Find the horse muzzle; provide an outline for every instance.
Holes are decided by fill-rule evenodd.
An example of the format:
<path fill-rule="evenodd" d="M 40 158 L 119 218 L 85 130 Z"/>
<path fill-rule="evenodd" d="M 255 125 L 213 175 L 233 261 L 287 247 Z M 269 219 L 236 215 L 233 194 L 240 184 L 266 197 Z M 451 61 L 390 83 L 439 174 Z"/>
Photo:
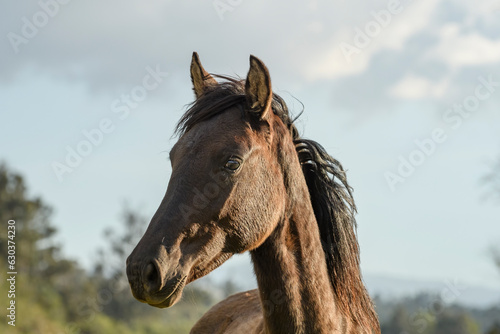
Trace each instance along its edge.
<path fill-rule="evenodd" d="M 187 275 L 177 272 L 169 274 L 165 272 L 159 264 L 157 260 L 143 261 L 145 260 L 133 261 L 127 258 L 127 277 L 134 297 L 141 302 L 146 303 L 152 306 L 163 308 L 172 306 L 178 301 L 187 282 Z"/>

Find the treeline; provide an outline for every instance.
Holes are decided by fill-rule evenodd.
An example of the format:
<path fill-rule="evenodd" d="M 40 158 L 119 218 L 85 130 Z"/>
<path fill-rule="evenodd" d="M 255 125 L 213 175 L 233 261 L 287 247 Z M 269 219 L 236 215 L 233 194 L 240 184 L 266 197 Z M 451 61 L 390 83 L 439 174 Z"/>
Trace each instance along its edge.
<path fill-rule="evenodd" d="M 57 241 L 57 232 L 51 222 L 51 208 L 40 199 L 29 196 L 22 176 L 12 172 L 4 165 L 0 165 L 0 220 L 2 224 L 0 235 L 0 265 L 2 278 L 0 284 L 0 309 L 4 310 L 0 324 L 0 333 L 11 334 L 103 334 L 114 333 L 131 334 L 188 333 L 191 327 L 212 304 L 236 291 L 236 287 L 229 282 L 222 286 L 213 285 L 209 287 L 191 284 L 185 290 L 183 299 L 174 307 L 167 310 L 160 310 L 138 302 L 132 297 L 125 274 L 125 259 L 136 244 L 146 227 L 147 220 L 125 206 L 122 221 L 123 227 L 120 233 L 108 228 L 103 232 L 107 244 L 97 251 L 92 270 L 83 270 L 79 264 L 65 257 Z M 474 310 L 444 303 L 436 296 L 424 294 L 396 301 L 387 301 L 376 297 L 375 302 L 384 334 L 500 334 L 500 306 L 483 310 Z M 15 284 L 15 327 L 8 324 L 9 290 L 11 286 L 4 276 L 8 271 L 8 240 L 16 242 L 15 268 L 17 272 Z M 7 233 L 8 220 L 15 219 L 15 239 Z M 500 255 L 497 259 L 500 268 Z"/>
<path fill-rule="evenodd" d="M 386 301 L 375 296 L 375 301 L 380 319 L 383 334 L 500 334 L 500 305 L 488 308 L 480 309 L 474 309 L 454 304 L 448 305 L 439 295 L 422 293 L 413 297 L 408 297 L 397 300 Z"/>
<path fill-rule="evenodd" d="M 2 224 L 0 236 L 0 266 L 1 270 L 0 295 L 0 309 L 4 310 L 0 324 L 0 333 L 11 334 L 66 334 L 149 333 L 188 333 L 193 324 L 209 307 L 226 294 L 234 292 L 231 285 L 219 287 L 219 297 L 195 285 L 190 285 L 185 291 L 183 300 L 177 305 L 167 311 L 154 308 L 136 301 L 131 295 L 125 273 L 125 260 L 145 228 L 145 219 L 125 208 L 123 215 L 124 233 L 120 234 L 110 229 L 105 231 L 106 247 L 99 250 L 92 271 L 84 270 L 74 261 L 65 258 L 56 239 L 56 230 L 51 223 L 51 209 L 42 199 L 29 197 L 23 177 L 7 169 L 6 165 L 0 165 L 0 220 Z M 8 240 L 15 242 L 15 269 L 17 273 L 15 283 L 15 298 L 7 298 L 11 287 L 5 276 L 8 271 Z M 15 300 L 15 327 L 8 324 L 10 300 Z M 15 238 L 7 233 L 8 220 L 15 220 Z"/>

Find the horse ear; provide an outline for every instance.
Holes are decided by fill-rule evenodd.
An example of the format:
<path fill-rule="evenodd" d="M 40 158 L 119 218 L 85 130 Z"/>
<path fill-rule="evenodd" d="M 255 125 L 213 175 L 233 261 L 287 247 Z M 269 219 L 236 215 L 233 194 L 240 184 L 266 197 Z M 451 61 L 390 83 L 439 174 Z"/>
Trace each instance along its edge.
<path fill-rule="evenodd" d="M 261 60 L 251 54 L 250 59 L 250 69 L 247 76 L 245 86 L 247 109 L 250 112 L 256 113 L 260 115 L 260 119 L 265 119 L 269 112 L 272 100 L 272 92 L 270 76 L 267 68 Z"/>
<path fill-rule="evenodd" d="M 195 52 L 193 52 L 191 66 L 190 70 L 191 76 L 191 80 L 193 84 L 193 89 L 195 93 L 196 98 L 198 98 L 206 91 L 208 87 L 212 86 L 217 85 L 217 81 L 207 72 L 205 70 L 201 64 L 198 54 Z"/>

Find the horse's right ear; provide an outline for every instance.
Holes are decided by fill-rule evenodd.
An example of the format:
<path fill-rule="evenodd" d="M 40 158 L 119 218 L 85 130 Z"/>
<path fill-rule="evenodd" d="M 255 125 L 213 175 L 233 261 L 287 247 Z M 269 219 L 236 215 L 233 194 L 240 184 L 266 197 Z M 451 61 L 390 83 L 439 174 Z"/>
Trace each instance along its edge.
<path fill-rule="evenodd" d="M 248 111 L 259 115 L 260 119 L 265 119 L 269 115 L 272 99 L 272 92 L 270 76 L 267 68 L 261 60 L 251 54 L 250 59 L 250 69 L 247 76 L 245 86 L 245 90 L 247 109 Z"/>
<path fill-rule="evenodd" d="M 217 81 L 207 72 L 205 70 L 201 64 L 198 54 L 195 52 L 193 52 L 191 66 L 190 70 L 191 76 L 191 80 L 193 84 L 193 89 L 195 93 L 196 98 L 198 98 L 206 91 L 208 87 L 212 86 L 217 85 Z"/>

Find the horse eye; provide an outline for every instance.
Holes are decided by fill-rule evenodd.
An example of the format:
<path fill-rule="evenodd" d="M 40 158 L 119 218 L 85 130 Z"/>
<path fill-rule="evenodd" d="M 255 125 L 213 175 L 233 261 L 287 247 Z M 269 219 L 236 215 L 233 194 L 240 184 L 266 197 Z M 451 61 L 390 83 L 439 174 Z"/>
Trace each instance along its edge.
<path fill-rule="evenodd" d="M 232 159 L 231 159 L 227 161 L 224 167 L 229 170 L 232 171 L 236 171 L 240 166 L 240 162 L 236 160 Z"/>

